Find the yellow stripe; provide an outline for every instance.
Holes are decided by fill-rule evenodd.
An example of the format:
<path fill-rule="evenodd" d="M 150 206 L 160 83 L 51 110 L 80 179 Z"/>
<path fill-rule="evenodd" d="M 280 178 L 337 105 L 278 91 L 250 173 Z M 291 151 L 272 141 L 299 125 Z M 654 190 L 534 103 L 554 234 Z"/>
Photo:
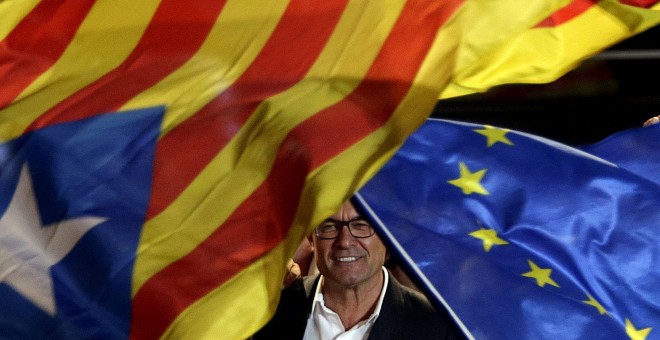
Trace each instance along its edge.
<path fill-rule="evenodd" d="M 606 0 L 592 7 L 577 17 L 556 27 L 549 27 L 528 29 L 492 51 L 484 51 L 479 57 L 458 67 L 452 84 L 441 94 L 441 98 L 448 98 L 471 93 L 484 91 L 493 86 L 510 83 L 544 83 L 553 81 L 569 71 L 586 58 L 622 40 L 660 23 L 660 11 L 637 8 L 620 4 L 617 0 Z"/>
<path fill-rule="evenodd" d="M 457 63 L 457 67 L 462 68 L 462 63 L 469 63 L 480 58 L 483 51 L 491 50 L 495 46 L 499 46 L 507 41 L 510 37 L 515 35 L 537 23 L 568 3 L 572 0 L 534 0 L 526 1 L 523 7 L 519 1 L 495 0 L 489 1 L 465 1 L 464 5 L 454 18 L 452 24 L 460 27 L 456 32 L 460 37 Z"/>
<path fill-rule="evenodd" d="M 660 15 L 660 3 L 654 5 L 649 9 L 625 5 L 617 0 L 602 0 L 597 4 L 605 11 L 601 12 L 603 16 L 609 16 L 612 21 L 620 24 L 626 26 L 629 35 L 627 37 L 641 32 L 658 24 L 658 18 Z"/>
<path fill-rule="evenodd" d="M 266 256 L 256 261 L 227 282 L 192 305 L 179 316 L 170 326 L 163 336 L 162 339 L 246 339 L 263 326 L 274 312 L 277 304 L 285 270 L 286 256 L 286 243 L 282 243 Z"/>
<path fill-rule="evenodd" d="M 350 2 L 328 43 L 304 80 L 285 92 L 269 99 L 266 104 L 260 106 L 232 140 L 177 199 L 163 212 L 146 223 L 142 234 L 135 267 L 133 290 L 134 294 L 147 279 L 175 260 L 188 253 L 218 227 L 263 181 L 269 172 L 280 144 L 289 131 L 305 119 L 342 99 L 355 88 L 370 66 L 384 40 L 389 33 L 403 4 L 403 0 L 389 0 L 385 2 L 366 2 L 355 0 Z M 338 77 L 332 81 L 327 81 L 331 77 Z"/>
<path fill-rule="evenodd" d="M 20 22 L 39 2 L 38 0 L 24 0 L 22 1 L 0 1 L 0 18 L 3 18 L 0 21 L 0 41 L 4 40 L 7 36 Z"/>
<path fill-rule="evenodd" d="M 15 138 L 23 132 L 33 121 L 50 108 L 90 83 L 96 80 L 120 64 L 131 52 L 139 40 L 159 3 L 155 0 L 134 1 L 124 0 L 100 1 L 96 3 L 84 21 L 74 39 L 57 62 L 46 72 L 39 77 L 27 88 L 20 95 L 12 104 L 0 112 L 0 142 Z"/>
<path fill-rule="evenodd" d="M 168 112 L 164 118 L 162 135 L 195 113 L 220 93 L 229 87 L 247 68 L 263 47 L 287 6 L 288 1 L 248 1 L 235 0 L 227 2 L 214 26 L 198 52 L 185 64 L 160 82 L 129 101 L 122 109 L 134 109 L 165 104 Z"/>

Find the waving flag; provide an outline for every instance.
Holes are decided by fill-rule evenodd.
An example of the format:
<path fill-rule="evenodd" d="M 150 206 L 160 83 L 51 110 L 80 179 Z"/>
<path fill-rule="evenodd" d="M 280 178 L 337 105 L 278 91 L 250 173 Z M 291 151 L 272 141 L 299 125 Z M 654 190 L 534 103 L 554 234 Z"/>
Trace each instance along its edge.
<path fill-rule="evenodd" d="M 496 85 L 516 83 L 547 83 L 555 80 L 578 65 L 578 63 L 614 44 L 660 24 L 660 2 L 656 0 L 574 0 L 543 20 L 497 44 L 473 44 L 465 47 L 459 54 L 451 84 L 442 91 L 441 98 L 448 98 L 478 92 L 483 92 Z"/>
<path fill-rule="evenodd" d="M 494 127 L 430 119 L 357 194 L 359 205 L 375 220 L 387 239 L 439 304 L 451 311 L 466 333 L 477 339 L 652 339 L 660 337 L 660 271 L 654 263 L 660 258 L 660 209 L 660 185 L 648 178 L 658 176 L 657 172 L 646 172 L 658 167 L 657 150 L 660 145 L 660 125 L 643 128 L 616 135 L 596 147 L 602 155 L 628 153 L 627 160 L 637 158 L 637 168 L 643 176 L 598 157 L 570 147 L 531 135 Z"/>
<path fill-rule="evenodd" d="M 126 335 L 130 322 L 132 266 L 149 199 L 154 151 L 162 119 L 163 107 L 145 110 L 103 115 L 79 121 L 54 125 L 27 133 L 0 146 L 0 268 L 0 337 L 17 339 L 34 338 L 50 339 L 119 338 Z"/>
<path fill-rule="evenodd" d="M 130 272 L 131 301 L 119 300 L 106 318 L 94 313 L 103 295 L 83 294 L 71 312 L 59 304 L 60 285 L 53 281 L 55 300 L 42 301 L 16 295 L 17 285 L 3 281 L 0 288 L 33 303 L 56 329 L 60 325 L 80 338 L 109 333 L 138 339 L 223 337 L 231 339 L 248 337 L 269 319 L 276 307 L 286 262 L 310 227 L 325 218 L 382 166 L 411 132 L 421 125 L 433 108 L 442 89 L 450 82 L 461 45 L 497 45 L 566 5 L 568 0 L 530 0 L 523 7 L 509 0 L 481 1 L 359 1 L 337 0 L 312 1 L 118 0 L 24 0 L 0 2 L 0 143 L 12 143 L 32 133 L 118 111 L 124 112 L 157 106 L 166 107 L 155 147 L 150 178 L 132 180 L 150 184 L 145 214 L 139 231 L 139 242 L 125 245 L 135 253 L 134 261 L 126 257 L 121 273 Z M 52 270 L 80 246 L 90 248 L 85 238 L 117 220 L 111 215 L 91 213 L 68 217 L 66 204 L 82 204 L 62 200 L 58 217 L 65 221 L 76 217 L 93 219 L 76 227 L 73 239 L 40 267 Z M 37 182 L 29 161 L 26 171 L 14 167 L 2 193 Z M 54 275 L 52 281 L 67 276 L 66 288 L 73 292 L 88 284 L 70 276 Z M 107 261 L 93 252 L 82 258 L 93 263 Z M 116 278 L 123 286 L 125 277 L 107 274 L 98 278 Z M 7 195 L 4 207 L 16 212 Z M 33 328 L 22 323 L 19 331 L 31 332 Z M 69 322 L 68 318 L 79 318 L 85 326 Z M 16 324 L 9 315 L 2 327 Z M 102 148 L 91 153 L 101 157 L 106 151 Z M 67 195 L 67 200 L 85 196 Z"/>

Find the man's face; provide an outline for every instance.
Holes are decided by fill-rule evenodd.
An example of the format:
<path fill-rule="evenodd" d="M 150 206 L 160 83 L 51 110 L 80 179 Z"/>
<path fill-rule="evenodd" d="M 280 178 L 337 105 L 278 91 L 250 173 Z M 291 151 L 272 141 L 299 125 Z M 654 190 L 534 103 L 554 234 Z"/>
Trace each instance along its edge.
<path fill-rule="evenodd" d="M 347 287 L 352 287 L 373 280 L 379 280 L 386 256 L 386 249 L 380 238 L 375 234 L 366 238 L 357 238 L 351 235 L 347 227 L 341 226 L 340 234 L 334 239 L 322 239 L 314 235 L 313 239 L 319 272 L 332 284 L 336 284 Z M 329 219 L 340 221 L 349 221 L 360 217 L 350 202 L 345 202 L 337 213 L 333 214 Z"/>

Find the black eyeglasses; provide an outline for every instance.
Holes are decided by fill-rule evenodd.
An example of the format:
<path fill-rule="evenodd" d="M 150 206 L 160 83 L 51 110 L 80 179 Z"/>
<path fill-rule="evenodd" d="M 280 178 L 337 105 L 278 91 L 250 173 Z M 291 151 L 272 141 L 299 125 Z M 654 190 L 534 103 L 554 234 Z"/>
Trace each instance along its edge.
<path fill-rule="evenodd" d="M 361 218 L 358 217 L 348 221 L 341 221 L 332 219 L 328 219 L 316 228 L 315 229 L 315 235 L 321 239 L 334 239 L 338 237 L 343 230 L 343 226 L 347 226 L 351 235 L 356 238 L 366 238 L 374 235 L 375 232 L 373 228 L 368 222 Z"/>

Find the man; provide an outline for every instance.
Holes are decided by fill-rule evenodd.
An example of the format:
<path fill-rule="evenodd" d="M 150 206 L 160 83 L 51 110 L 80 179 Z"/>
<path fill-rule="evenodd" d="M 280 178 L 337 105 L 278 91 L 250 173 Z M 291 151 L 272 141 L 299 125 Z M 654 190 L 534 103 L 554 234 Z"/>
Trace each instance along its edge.
<path fill-rule="evenodd" d="M 446 314 L 437 313 L 423 295 L 399 284 L 383 267 L 388 253 L 385 246 L 370 224 L 361 217 L 350 202 L 345 202 L 338 211 L 316 228 L 312 236 L 312 244 L 317 266 L 321 275 L 298 279 L 282 291 L 280 302 L 272 320 L 252 338 L 257 339 L 445 339 L 464 338 Z"/>

